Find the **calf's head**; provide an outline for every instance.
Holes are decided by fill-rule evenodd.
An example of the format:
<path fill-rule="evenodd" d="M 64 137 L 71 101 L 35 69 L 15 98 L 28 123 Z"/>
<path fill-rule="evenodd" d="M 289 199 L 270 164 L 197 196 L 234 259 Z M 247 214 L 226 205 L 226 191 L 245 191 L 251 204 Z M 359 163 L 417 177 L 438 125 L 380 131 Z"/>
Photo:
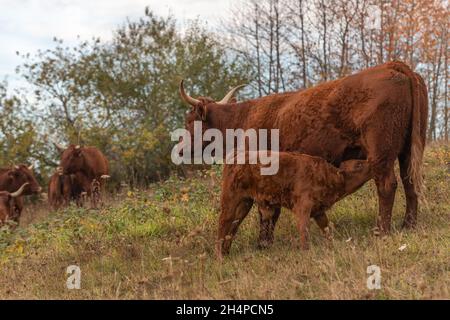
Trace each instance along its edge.
<path fill-rule="evenodd" d="M 341 163 L 338 172 L 343 176 L 344 180 L 344 195 L 348 195 L 354 192 L 359 189 L 362 185 L 373 177 L 372 173 L 371 168 L 367 160 L 348 160 Z"/>
<path fill-rule="evenodd" d="M 232 89 L 227 93 L 223 99 L 219 101 L 215 101 L 208 97 L 202 97 L 194 98 L 188 95 L 185 91 L 183 83 L 183 79 L 180 83 L 179 88 L 180 96 L 184 102 L 191 106 L 190 110 L 187 114 L 185 118 L 185 129 L 190 133 L 191 141 L 191 149 L 193 153 L 194 139 L 194 122 L 198 121 L 202 122 L 202 135 L 207 129 L 211 128 L 215 128 L 215 125 L 211 123 L 209 114 L 213 110 L 215 106 L 219 106 L 231 104 L 236 103 L 236 99 L 234 98 L 234 94 L 241 88 L 246 85 L 240 85 Z M 203 141 L 202 144 L 202 149 L 204 149 L 209 142 Z M 183 142 L 181 138 L 180 140 L 181 144 Z M 180 151 L 180 157 L 182 154 Z M 226 119 L 221 119 L 224 121 Z"/>
<path fill-rule="evenodd" d="M 5 179 L 2 184 L 6 185 L 2 189 L 12 191 L 17 190 L 26 183 L 26 187 L 23 191 L 23 195 L 29 195 L 33 194 L 40 193 L 42 190 L 34 175 L 32 170 L 34 166 L 28 166 L 21 164 L 19 165 L 15 165 L 5 172 Z"/>
<path fill-rule="evenodd" d="M 15 199 L 20 196 L 24 194 L 24 190 L 28 185 L 28 183 L 24 183 L 16 192 L 11 193 L 7 191 L 0 191 L 0 226 L 4 223 L 9 219 L 17 220 L 18 216 L 20 216 L 21 210 L 22 208 L 17 205 Z"/>

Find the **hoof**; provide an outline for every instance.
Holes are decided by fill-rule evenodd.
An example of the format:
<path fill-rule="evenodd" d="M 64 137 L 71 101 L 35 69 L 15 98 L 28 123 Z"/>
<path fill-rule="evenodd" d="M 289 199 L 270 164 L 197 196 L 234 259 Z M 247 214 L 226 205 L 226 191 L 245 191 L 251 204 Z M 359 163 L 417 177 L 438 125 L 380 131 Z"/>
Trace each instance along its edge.
<path fill-rule="evenodd" d="M 323 229 L 323 233 L 325 238 L 329 241 L 332 241 L 333 239 L 333 232 L 331 227 L 327 227 Z"/>

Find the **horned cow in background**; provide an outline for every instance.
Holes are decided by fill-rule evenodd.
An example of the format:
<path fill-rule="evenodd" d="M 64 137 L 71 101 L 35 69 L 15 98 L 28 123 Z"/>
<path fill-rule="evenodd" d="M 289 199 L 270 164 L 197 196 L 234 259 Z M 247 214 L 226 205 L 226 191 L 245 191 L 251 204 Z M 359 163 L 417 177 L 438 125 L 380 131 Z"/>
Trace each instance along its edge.
<path fill-rule="evenodd" d="M 14 204 L 10 207 L 12 211 L 10 212 L 12 215 L 9 219 L 19 223 L 20 217 L 23 207 L 23 196 L 39 194 L 42 190 L 33 173 L 33 165 L 28 166 L 24 164 L 20 164 L 18 165 L 14 165 L 8 168 L 0 168 L 0 192 L 4 192 L 3 195 L 4 200 L 8 194 L 16 195 L 18 190 L 21 190 L 20 194 L 13 197 Z"/>
<path fill-rule="evenodd" d="M 11 193 L 7 191 L 0 191 L 0 226 L 9 220 L 11 220 L 18 223 L 23 207 L 23 203 L 21 197 L 24 193 L 25 188 L 30 184 L 25 182 L 17 191 Z"/>
<path fill-rule="evenodd" d="M 79 145 L 70 144 L 66 149 L 56 145 L 61 153 L 61 160 L 60 164 L 63 175 L 75 175 L 76 181 L 80 186 L 82 190 L 81 194 L 86 191 L 87 197 L 91 198 L 92 205 L 95 209 L 100 201 L 100 189 L 105 185 L 105 180 L 109 178 L 109 168 L 108 161 L 101 151 L 94 147 L 88 146 L 84 147 Z"/>
<path fill-rule="evenodd" d="M 8 168 L 0 168 L 0 191 L 14 192 L 26 183 L 27 183 L 23 191 L 22 195 L 28 195 L 37 194 L 41 192 L 42 190 L 33 173 L 33 165 L 29 166 L 22 164 L 14 165 Z"/>

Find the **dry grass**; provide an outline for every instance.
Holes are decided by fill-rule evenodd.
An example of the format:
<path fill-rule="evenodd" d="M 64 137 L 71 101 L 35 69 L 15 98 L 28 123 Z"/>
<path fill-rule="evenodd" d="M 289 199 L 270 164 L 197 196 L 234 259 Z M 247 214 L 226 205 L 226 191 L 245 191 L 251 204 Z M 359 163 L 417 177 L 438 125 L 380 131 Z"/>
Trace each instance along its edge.
<path fill-rule="evenodd" d="M 13 233 L 5 229 L 0 232 L 0 299 L 22 298 L 105 299 L 221 299 L 424 299 L 449 298 L 450 276 L 450 191 L 449 176 L 450 146 L 442 145 L 427 149 L 425 166 L 428 205 L 422 208 L 417 229 L 413 231 L 399 231 L 404 212 L 403 188 L 398 188 L 393 218 L 393 232 L 391 236 L 382 238 L 372 235 L 377 209 L 376 193 L 372 182 L 336 205 L 329 215 L 335 226 L 334 241 L 330 243 L 323 239 L 317 227 L 312 225 L 312 248 L 306 252 L 299 250 L 297 234 L 291 213 L 284 210 L 277 227 L 275 243 L 271 249 L 256 250 L 258 223 L 254 210 L 240 228 L 229 257 L 221 264 L 215 259 L 214 248 L 220 187 L 217 169 L 206 172 L 204 176 L 185 180 L 171 179 L 148 190 L 119 196 L 100 211 L 72 208 L 49 214 L 45 205 L 28 209 L 22 226 Z M 80 266 L 82 274 L 81 290 L 67 290 L 66 285 L 66 267 L 74 264 Z M 366 286 L 366 267 L 373 264 L 381 267 L 381 290 L 368 290 Z M 402 252 L 398 249 L 403 245 L 407 246 Z"/>

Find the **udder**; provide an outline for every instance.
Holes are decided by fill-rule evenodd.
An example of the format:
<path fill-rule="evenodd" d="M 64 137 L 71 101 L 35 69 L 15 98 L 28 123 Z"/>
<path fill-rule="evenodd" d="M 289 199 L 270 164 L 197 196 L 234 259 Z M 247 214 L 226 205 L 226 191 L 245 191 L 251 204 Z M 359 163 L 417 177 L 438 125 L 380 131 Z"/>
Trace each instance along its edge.
<path fill-rule="evenodd" d="M 332 163 L 334 166 L 339 167 L 342 162 L 349 160 L 367 160 L 367 154 L 366 152 L 361 146 L 357 145 L 348 145 L 344 150 L 340 156 L 334 161 Z"/>

